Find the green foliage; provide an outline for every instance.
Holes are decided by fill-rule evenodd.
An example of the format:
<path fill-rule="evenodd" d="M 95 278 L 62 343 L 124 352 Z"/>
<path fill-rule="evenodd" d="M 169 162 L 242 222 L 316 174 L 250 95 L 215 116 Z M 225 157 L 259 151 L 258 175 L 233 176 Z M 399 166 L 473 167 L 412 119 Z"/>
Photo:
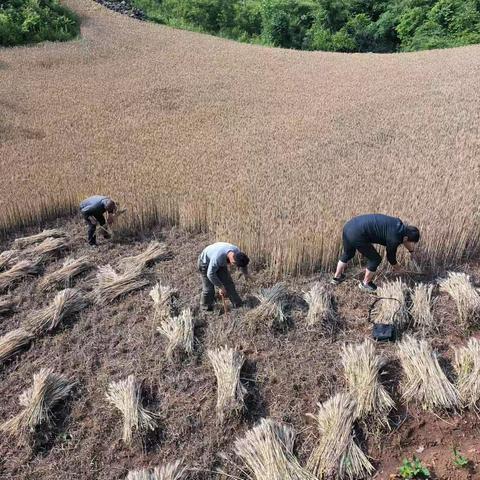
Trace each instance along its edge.
<path fill-rule="evenodd" d="M 410 480 L 417 479 L 426 479 L 430 478 L 430 471 L 422 463 L 418 458 L 414 456 L 412 460 L 404 459 L 401 466 L 399 468 L 399 475 L 404 479 Z"/>
<path fill-rule="evenodd" d="M 468 458 L 462 455 L 460 451 L 455 447 L 453 450 L 453 456 L 454 454 L 453 463 L 454 465 L 459 468 L 466 468 L 469 466 L 470 462 Z"/>
<path fill-rule="evenodd" d="M 0 46 L 11 46 L 45 41 L 68 40 L 76 36 L 79 32 L 79 22 L 74 14 L 59 4 L 57 0 L 0 0 Z"/>
<path fill-rule="evenodd" d="M 380 52 L 407 51 L 449 47 L 480 43 L 480 0 L 133 0 L 134 4 L 145 12 L 150 19 L 173 26 L 211 33 L 243 41 L 258 42 L 268 45 L 288 48 L 351 52 Z"/>

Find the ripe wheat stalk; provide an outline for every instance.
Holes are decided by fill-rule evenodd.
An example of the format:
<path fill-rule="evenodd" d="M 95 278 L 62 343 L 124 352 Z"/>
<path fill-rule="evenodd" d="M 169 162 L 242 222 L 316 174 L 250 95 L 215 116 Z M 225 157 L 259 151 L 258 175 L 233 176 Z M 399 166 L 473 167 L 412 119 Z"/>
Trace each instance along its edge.
<path fill-rule="evenodd" d="M 368 339 L 360 344 L 354 344 L 344 345 L 342 352 L 341 358 L 348 390 L 351 395 L 356 401 L 356 410 L 355 415 L 357 419 L 365 420 L 369 418 L 383 425 L 388 425 L 388 414 L 394 406 L 394 402 L 380 381 L 380 370 L 386 365 L 386 359 L 376 354 L 374 342 Z"/>
<path fill-rule="evenodd" d="M 407 335 L 398 345 L 398 353 L 404 372 L 404 378 L 402 382 L 403 397 L 407 402 L 412 401 L 416 401 L 421 405 L 423 409 L 430 411 L 443 410 L 456 410 L 460 405 L 460 400 L 458 391 L 445 374 L 440 365 L 436 354 L 432 349 L 429 343 L 424 340 L 418 340 L 413 337 Z"/>
<path fill-rule="evenodd" d="M 158 320 L 165 320 L 171 315 L 173 306 L 177 291 L 169 286 L 158 283 L 150 290 L 149 294 L 152 299 L 154 303 L 154 308 L 155 316 L 154 320 L 155 324 Z"/>
<path fill-rule="evenodd" d="M 38 373 L 34 374 L 32 387 L 24 391 L 20 397 L 20 403 L 24 408 L 20 413 L 0 426 L 0 430 L 7 434 L 26 438 L 29 434 L 33 433 L 42 425 L 48 425 L 53 421 L 52 410 L 55 405 L 64 400 L 70 392 L 74 384 L 67 379 L 57 375 L 50 369 L 42 368 Z"/>
<path fill-rule="evenodd" d="M 0 292 L 4 291 L 11 288 L 21 281 L 25 279 L 39 274 L 41 270 L 40 262 L 38 258 L 34 261 L 30 260 L 21 260 L 8 270 L 0 273 Z"/>
<path fill-rule="evenodd" d="M 13 242 L 14 248 L 24 248 L 41 242 L 45 240 L 50 237 L 55 238 L 59 238 L 66 237 L 66 233 L 60 229 L 48 229 L 50 230 L 45 230 L 37 234 L 25 237 L 18 238 Z"/>
<path fill-rule="evenodd" d="M 266 324 L 270 326 L 285 324 L 286 318 L 284 311 L 285 305 L 285 298 L 288 292 L 287 287 L 282 283 L 278 283 L 270 288 L 261 289 L 260 293 L 255 295 L 260 303 L 259 305 L 252 310 L 248 311 L 247 316 L 248 321 L 253 325 L 259 325 Z"/>
<path fill-rule="evenodd" d="M 66 259 L 61 268 L 43 277 L 38 285 L 38 290 L 41 292 L 45 292 L 53 289 L 58 286 L 70 287 L 73 279 L 78 276 L 94 267 L 94 263 L 86 256 L 75 259 L 71 258 Z"/>
<path fill-rule="evenodd" d="M 131 471 L 127 474 L 126 480 L 182 480 L 186 479 L 187 473 L 187 469 L 182 465 L 182 461 L 178 460 L 152 469 L 146 469 Z"/>
<path fill-rule="evenodd" d="M 295 432 L 291 427 L 278 423 L 271 418 L 261 420 L 259 424 L 246 432 L 244 437 L 235 441 L 234 451 L 244 462 L 246 466 L 250 471 L 254 480 L 315 480 L 315 476 L 301 466 L 293 453 L 295 438 Z"/>
<path fill-rule="evenodd" d="M 29 255 L 37 256 L 43 259 L 46 259 L 50 257 L 55 256 L 68 249 L 70 245 L 68 239 L 64 237 L 55 238 L 53 237 L 48 237 L 40 243 L 32 247 L 25 252 Z"/>
<path fill-rule="evenodd" d="M 152 241 L 145 250 L 136 256 L 126 257 L 121 260 L 120 264 L 123 269 L 128 270 L 137 268 L 142 269 L 148 266 L 154 262 L 161 259 L 165 258 L 167 251 L 165 244 L 156 241 Z"/>
<path fill-rule="evenodd" d="M 0 253 L 0 271 L 9 268 L 15 264 L 19 259 L 19 252 L 16 250 L 7 250 Z"/>
<path fill-rule="evenodd" d="M 244 356 L 241 352 L 225 347 L 213 350 L 208 350 L 207 354 L 215 373 L 217 381 L 217 398 L 216 411 L 218 420 L 220 424 L 224 423 L 226 419 L 239 413 L 244 408 L 244 398 L 246 394 L 246 390 L 240 380 L 240 372 L 245 360 Z"/>
<path fill-rule="evenodd" d="M 13 311 L 16 307 L 18 302 L 17 299 L 11 296 L 6 296 L 1 298 L 0 299 L 0 317 L 9 313 Z"/>
<path fill-rule="evenodd" d="M 332 323 L 334 319 L 333 296 L 331 290 L 324 284 L 317 282 L 311 288 L 308 292 L 304 292 L 303 297 L 307 303 L 309 308 L 307 316 L 307 323 L 311 326 L 320 323 L 324 328 Z"/>
<path fill-rule="evenodd" d="M 169 340 L 166 352 L 167 358 L 173 360 L 175 355 L 180 355 L 184 353 L 189 354 L 193 352 L 194 340 L 194 327 L 193 316 L 190 308 L 185 308 L 179 316 L 170 316 L 161 321 L 160 326 L 156 329 Z"/>
<path fill-rule="evenodd" d="M 28 346 L 35 337 L 31 332 L 29 332 L 22 328 L 18 328 L 11 331 L 0 337 L 0 364 L 4 362 L 9 359 L 17 353 Z"/>
<path fill-rule="evenodd" d="M 412 304 L 410 309 L 410 313 L 413 320 L 414 327 L 422 331 L 423 334 L 430 333 L 438 329 L 438 323 L 435 322 L 432 309 L 433 305 L 432 296 L 434 285 L 429 285 L 421 283 L 416 285 L 412 292 Z"/>
<path fill-rule="evenodd" d="M 405 283 L 402 280 L 398 279 L 397 280 L 385 283 L 377 289 L 377 297 L 382 298 L 376 305 L 374 311 L 374 322 L 384 324 L 393 324 L 400 329 L 406 326 L 409 319 L 409 315 L 407 303 L 407 298 L 409 290 Z"/>
<path fill-rule="evenodd" d="M 339 393 L 318 406 L 318 413 L 314 416 L 319 430 L 320 436 L 318 443 L 308 460 L 307 467 L 319 480 L 334 478 L 343 479 L 357 479 L 370 478 L 374 469 L 367 457 L 355 442 L 353 435 L 353 429 L 357 408 L 356 402 L 349 393 Z"/>
<path fill-rule="evenodd" d="M 128 446 L 132 443 L 134 431 L 142 435 L 149 431 L 155 430 L 158 426 L 157 419 L 158 415 L 145 409 L 141 403 L 141 387 L 132 374 L 125 379 L 115 382 L 111 382 L 108 387 L 106 397 L 109 403 L 121 412 L 123 419 L 123 440 Z"/>
<path fill-rule="evenodd" d="M 480 341 L 475 338 L 470 338 L 467 345 L 463 347 L 459 347 L 455 348 L 454 362 L 454 366 L 457 376 L 457 380 L 456 384 L 459 392 L 462 403 L 465 408 L 469 408 L 480 409 Z"/>

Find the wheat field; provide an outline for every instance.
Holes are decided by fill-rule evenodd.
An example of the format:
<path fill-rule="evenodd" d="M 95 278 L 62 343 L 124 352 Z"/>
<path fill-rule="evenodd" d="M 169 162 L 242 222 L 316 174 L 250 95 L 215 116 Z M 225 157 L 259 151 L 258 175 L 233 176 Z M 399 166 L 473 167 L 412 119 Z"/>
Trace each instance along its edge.
<path fill-rule="evenodd" d="M 422 256 L 431 265 L 456 262 L 462 255 L 480 252 L 478 197 L 480 189 L 479 135 L 480 115 L 480 47 L 387 55 L 302 52 L 253 46 L 129 19 L 86 0 L 66 0 L 82 19 L 82 38 L 71 42 L 0 50 L 0 230 L 4 232 L 15 227 L 74 211 L 80 199 L 93 193 L 109 194 L 128 208 L 124 226 L 137 230 L 162 219 L 189 229 L 211 231 L 215 237 L 238 243 L 257 261 L 266 261 L 274 274 L 307 272 L 319 267 L 330 268 L 339 254 L 342 224 L 355 213 L 380 212 L 398 216 L 422 229 Z"/>

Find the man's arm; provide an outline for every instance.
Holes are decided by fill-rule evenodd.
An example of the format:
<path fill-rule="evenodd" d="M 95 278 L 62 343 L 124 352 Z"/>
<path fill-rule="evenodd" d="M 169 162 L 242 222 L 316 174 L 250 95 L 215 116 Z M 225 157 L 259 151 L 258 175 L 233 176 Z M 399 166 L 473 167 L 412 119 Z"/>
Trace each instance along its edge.
<path fill-rule="evenodd" d="M 386 247 L 387 259 L 389 263 L 393 266 L 399 265 L 396 258 L 396 255 L 398 247 L 398 243 L 394 242 L 396 243 L 388 243 Z"/>
<path fill-rule="evenodd" d="M 219 278 L 218 277 L 217 272 L 219 268 L 219 267 L 218 263 L 216 259 L 210 259 L 209 265 L 207 271 L 207 277 L 213 285 L 217 287 L 218 288 L 223 289 L 223 285 Z"/>

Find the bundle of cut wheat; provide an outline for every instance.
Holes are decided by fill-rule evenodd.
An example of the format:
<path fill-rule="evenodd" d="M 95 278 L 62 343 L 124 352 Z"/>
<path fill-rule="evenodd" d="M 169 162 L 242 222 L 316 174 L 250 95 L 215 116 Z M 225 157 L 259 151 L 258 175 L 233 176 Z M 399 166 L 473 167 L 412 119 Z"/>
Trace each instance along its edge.
<path fill-rule="evenodd" d="M 38 286 L 39 291 L 44 292 L 52 289 L 57 286 L 61 285 L 65 287 L 69 287 L 71 283 L 72 279 L 93 268 L 94 266 L 93 262 L 86 256 L 76 259 L 70 258 L 66 259 L 62 267 L 59 269 L 45 276 L 40 282 Z"/>
<path fill-rule="evenodd" d="M 106 265 L 98 268 L 97 279 L 97 286 L 94 293 L 96 303 L 101 304 L 107 304 L 112 302 L 118 298 L 131 292 L 142 288 L 148 285 L 149 280 L 143 276 L 142 268 L 134 267 L 129 267 L 123 274 L 116 273 L 110 265 Z"/>
<path fill-rule="evenodd" d="M 9 268 L 17 262 L 19 258 L 19 252 L 16 250 L 7 250 L 0 253 L 0 271 Z"/>
<path fill-rule="evenodd" d="M 381 297 L 381 300 L 377 302 L 374 312 L 374 322 L 384 324 L 393 324 L 398 328 L 404 327 L 408 321 L 407 297 L 409 290 L 405 283 L 402 280 L 398 279 L 394 281 L 385 283 L 377 289 L 377 297 Z"/>
<path fill-rule="evenodd" d="M 216 407 L 217 413 L 217 417 L 220 423 L 223 423 L 229 416 L 237 414 L 244 406 L 244 398 L 246 391 L 240 380 L 240 372 L 245 359 L 242 353 L 230 348 L 224 347 L 214 350 L 210 350 L 206 353 L 212 364 L 217 380 L 217 403 Z"/>
<path fill-rule="evenodd" d="M 439 282 L 440 290 L 449 294 L 453 299 L 455 301 L 460 321 L 463 327 L 468 328 L 472 326 L 477 321 L 480 314 L 480 294 L 473 286 L 468 275 L 463 273 L 449 272 L 447 278 L 442 280 Z"/>
<path fill-rule="evenodd" d="M 131 444 L 134 431 L 138 432 L 142 434 L 149 430 L 155 430 L 157 427 L 157 417 L 158 415 L 143 408 L 141 404 L 141 387 L 132 374 L 127 379 L 116 382 L 112 382 L 109 384 L 106 397 L 109 402 L 122 413 L 124 422 L 123 427 L 123 441 L 127 444 Z"/>
<path fill-rule="evenodd" d="M 85 295 L 80 291 L 76 289 L 66 289 L 58 292 L 52 303 L 46 307 L 33 313 L 23 321 L 22 327 L 36 336 L 40 336 L 54 329 L 66 318 L 80 311 L 86 307 L 88 303 Z"/>
<path fill-rule="evenodd" d="M 17 238 L 14 242 L 14 247 L 18 248 L 22 248 L 41 242 L 49 237 L 56 238 L 66 237 L 66 233 L 62 230 L 58 229 L 50 229 L 42 231 L 38 234 L 20 238 Z"/>
<path fill-rule="evenodd" d="M 138 470 L 129 472 L 125 480 L 181 480 L 186 478 L 187 469 L 183 466 L 181 461 L 176 461 L 165 465 L 160 467 L 155 467 L 153 470 L 149 469 Z"/>
<path fill-rule="evenodd" d="M 36 275 L 40 273 L 41 269 L 40 262 L 37 260 L 34 261 L 30 260 L 22 260 L 16 264 L 8 270 L 4 272 L 0 273 L 0 292 L 9 289 L 22 280 L 28 277 Z"/>
<path fill-rule="evenodd" d="M 434 331 L 437 327 L 433 316 L 432 307 L 432 294 L 434 286 L 421 283 L 416 285 L 412 293 L 412 305 L 410 311 L 414 324 L 415 328 L 420 329 L 425 334 Z"/>
<path fill-rule="evenodd" d="M 357 406 L 350 394 L 340 392 L 322 404 L 318 404 L 319 410 L 315 417 L 320 434 L 320 438 L 317 446 L 312 453 L 308 461 L 307 468 L 319 479 L 335 478 L 342 479 L 361 479 L 371 477 L 374 469 L 367 457 L 355 442 L 353 435 L 353 428 L 357 410 Z"/>
<path fill-rule="evenodd" d="M 145 250 L 141 253 L 135 256 L 127 257 L 121 260 L 120 264 L 125 270 L 137 267 L 138 268 L 142 269 L 146 267 L 152 263 L 165 257 L 167 253 L 167 249 L 165 244 L 156 241 L 152 241 Z"/>
<path fill-rule="evenodd" d="M 374 344 L 371 340 L 367 339 L 363 343 L 355 345 L 352 344 L 343 346 L 342 357 L 342 363 L 349 392 L 356 401 L 356 418 L 364 420 L 368 417 L 381 424 L 388 425 L 388 414 L 394 406 L 394 402 L 379 380 L 380 369 L 385 365 L 386 361 L 383 357 L 375 354 L 375 348 Z"/>
<path fill-rule="evenodd" d="M 56 238 L 50 237 L 42 241 L 40 244 L 36 245 L 27 251 L 28 255 L 38 256 L 45 259 L 58 254 L 69 248 L 69 242 L 67 238 L 63 237 Z"/>
<path fill-rule="evenodd" d="M 149 294 L 152 299 L 154 303 L 155 315 L 155 321 L 167 319 L 170 316 L 175 296 L 176 296 L 176 290 L 168 286 L 157 283 L 151 290 Z"/>
<path fill-rule="evenodd" d="M 14 297 L 10 296 L 6 296 L 1 298 L 0 299 L 0 316 L 6 315 L 14 310 L 17 304 L 17 300 Z"/>
<path fill-rule="evenodd" d="M 398 352 L 405 375 L 402 388 L 403 390 L 403 398 L 407 401 L 414 400 L 421 404 L 425 410 L 433 411 L 439 409 L 455 409 L 459 407 L 459 393 L 449 380 L 441 368 L 437 356 L 433 351 L 428 342 L 424 340 L 418 340 L 410 336 L 406 336 L 398 345 Z"/>
<path fill-rule="evenodd" d="M 330 289 L 324 284 L 317 281 L 308 292 L 304 292 L 303 298 L 307 303 L 309 307 L 307 318 L 307 324 L 312 325 L 319 323 L 325 325 L 333 321 L 334 317 L 333 302 L 333 297 Z"/>
<path fill-rule="evenodd" d="M 0 338 L 0 363 L 2 363 L 30 344 L 31 341 L 35 338 L 33 334 L 27 331 L 22 328 L 18 328 L 7 333 Z"/>
<path fill-rule="evenodd" d="M 190 309 L 188 307 L 182 311 L 180 315 L 174 317 L 170 316 L 166 318 L 161 322 L 160 327 L 157 328 L 158 332 L 165 336 L 169 340 L 166 353 L 168 358 L 172 360 L 175 353 L 192 353 L 194 341 L 194 327 L 193 316 Z"/>
<path fill-rule="evenodd" d="M 263 289 L 256 296 L 260 303 L 257 307 L 247 313 L 247 318 L 252 325 L 259 324 L 268 324 L 272 327 L 275 323 L 282 325 L 286 320 L 284 311 L 285 303 L 285 298 L 288 292 L 286 286 L 282 283 L 278 283 L 270 288 Z"/>
<path fill-rule="evenodd" d="M 6 433 L 12 435 L 22 436 L 34 432 L 40 425 L 52 423 L 52 408 L 59 402 L 65 399 L 70 392 L 74 384 L 64 378 L 53 373 L 51 369 L 41 369 L 38 374 L 34 374 L 32 387 L 24 391 L 20 397 L 20 404 L 24 407 L 23 411 L 0 426 L 0 429 Z"/>
<path fill-rule="evenodd" d="M 245 438 L 235 440 L 235 453 L 241 458 L 252 473 L 254 480 L 316 480 L 314 476 L 300 465 L 293 452 L 295 437 L 295 433 L 291 427 L 278 423 L 272 419 L 262 419 L 258 425 L 246 432 Z"/>
<path fill-rule="evenodd" d="M 480 340 L 471 337 L 467 345 L 468 346 L 455 348 L 454 367 L 457 374 L 457 386 L 459 391 L 463 406 L 467 408 L 473 408 L 480 409 Z"/>

